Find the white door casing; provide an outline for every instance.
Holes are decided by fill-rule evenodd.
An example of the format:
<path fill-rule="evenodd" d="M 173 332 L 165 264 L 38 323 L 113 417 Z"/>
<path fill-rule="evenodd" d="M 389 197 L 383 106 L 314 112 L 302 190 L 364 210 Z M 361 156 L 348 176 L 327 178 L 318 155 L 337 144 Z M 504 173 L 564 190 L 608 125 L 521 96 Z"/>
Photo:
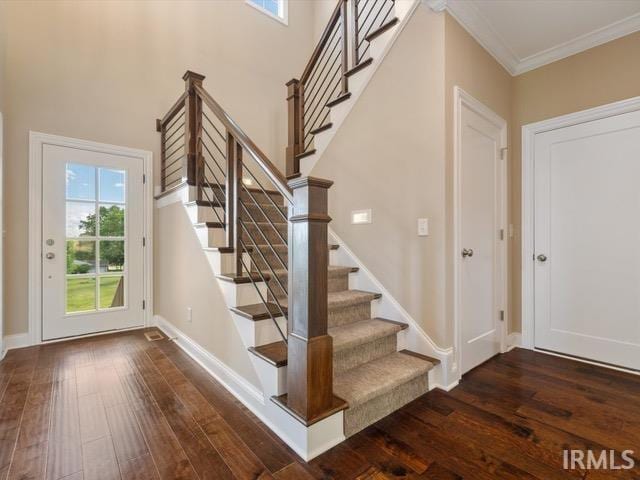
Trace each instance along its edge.
<path fill-rule="evenodd" d="M 143 182 L 144 178 L 152 178 L 152 152 L 35 132 L 30 132 L 29 185 L 29 331 L 30 343 L 35 344 L 68 336 L 95 334 L 114 329 L 135 328 L 149 324 L 151 320 L 152 304 L 151 288 L 152 270 L 152 213 L 153 203 L 151 182 Z M 126 244 L 128 268 L 132 269 L 127 275 L 133 274 L 132 285 L 123 284 L 126 308 L 106 309 L 87 314 L 78 313 L 67 315 L 63 288 L 56 287 L 54 278 L 48 278 L 53 272 L 59 279 L 66 274 L 66 245 L 65 192 L 66 164 L 84 164 L 102 167 L 106 170 L 127 170 L 127 207 L 132 211 L 126 213 L 127 229 Z M 43 329 L 43 322 L 53 318 L 63 319 L 56 330 Z M 52 182 L 55 170 L 62 175 L 62 182 Z M 45 258 L 46 253 L 54 253 L 56 262 Z M 46 202 L 43 193 L 52 198 L 57 198 L 56 202 Z M 45 242 L 55 235 L 53 246 Z M 47 281 L 55 283 L 47 285 L 43 290 L 43 284 Z M 143 236 L 147 247 L 141 248 Z M 104 271 L 98 263 L 94 268 Z M 143 298 L 147 309 L 142 309 Z M 53 216 L 63 218 L 54 221 Z M 116 274 L 109 269 L 108 274 Z M 94 237 L 86 240 L 99 240 Z M 58 248 L 51 252 L 50 247 Z"/>
<path fill-rule="evenodd" d="M 640 206 L 640 191 L 637 186 L 640 175 L 640 111 L 635 111 L 536 134 L 534 144 L 535 211 L 534 216 L 534 291 L 535 347 L 632 369 L 640 369 Z"/>
<path fill-rule="evenodd" d="M 488 108 L 456 86 L 454 93 L 455 120 L 454 131 L 454 318 L 457 368 L 460 375 L 504 350 L 506 330 L 506 240 L 504 231 L 506 220 L 506 122 Z"/>
<path fill-rule="evenodd" d="M 543 133 L 562 128 L 577 125 L 631 112 L 640 111 L 640 96 L 627 99 L 525 125 L 522 128 L 522 166 L 521 181 L 522 187 L 521 198 L 522 232 L 521 257 L 522 261 L 521 270 L 522 274 L 521 281 L 521 312 L 522 330 L 521 347 L 535 349 L 534 333 L 535 329 L 534 315 L 535 311 L 534 306 L 534 270 L 536 266 L 534 259 L 534 217 L 535 189 L 534 172 L 535 144 L 536 136 Z M 594 363 L 593 361 L 572 357 L 588 363 Z"/>
<path fill-rule="evenodd" d="M 0 359 L 4 357 L 6 347 L 4 339 L 4 319 L 3 310 L 4 306 L 3 302 L 4 298 L 4 287 L 3 266 L 4 252 L 3 248 L 4 240 L 4 233 L 3 210 L 4 203 L 3 180 L 3 174 L 4 170 L 3 163 L 3 116 L 1 111 L 0 113 Z"/>

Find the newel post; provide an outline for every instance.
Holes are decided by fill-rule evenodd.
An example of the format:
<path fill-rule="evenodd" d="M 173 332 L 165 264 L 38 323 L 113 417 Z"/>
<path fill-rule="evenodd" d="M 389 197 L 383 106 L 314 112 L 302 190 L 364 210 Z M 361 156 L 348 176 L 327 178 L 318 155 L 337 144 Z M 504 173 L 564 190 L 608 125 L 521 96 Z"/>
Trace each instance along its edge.
<path fill-rule="evenodd" d="M 195 86 L 201 86 L 205 77 L 192 71 L 188 71 L 182 76 L 185 83 L 185 89 L 188 94 L 185 100 L 185 150 L 187 159 L 186 163 L 187 173 L 186 171 L 187 182 L 189 185 L 198 187 L 198 199 L 201 199 L 201 185 L 204 174 L 204 160 L 202 154 L 201 144 L 200 140 L 202 132 L 202 102 L 195 89 Z"/>
<path fill-rule="evenodd" d="M 317 421 L 344 407 L 344 402 L 333 395 L 333 348 L 332 337 L 328 335 L 328 266 L 329 262 L 328 241 L 328 191 L 333 182 L 311 177 L 305 177 L 291 180 L 288 185 L 293 189 L 293 212 L 289 217 L 289 239 L 288 356 L 286 407 L 307 425 Z"/>
<path fill-rule="evenodd" d="M 303 97 L 302 85 L 298 79 L 292 79 L 286 84 L 287 88 L 288 120 L 288 145 L 286 149 L 286 170 L 285 174 L 289 178 L 299 175 L 299 160 L 295 157 L 303 151 L 303 112 L 302 108 L 303 102 Z"/>

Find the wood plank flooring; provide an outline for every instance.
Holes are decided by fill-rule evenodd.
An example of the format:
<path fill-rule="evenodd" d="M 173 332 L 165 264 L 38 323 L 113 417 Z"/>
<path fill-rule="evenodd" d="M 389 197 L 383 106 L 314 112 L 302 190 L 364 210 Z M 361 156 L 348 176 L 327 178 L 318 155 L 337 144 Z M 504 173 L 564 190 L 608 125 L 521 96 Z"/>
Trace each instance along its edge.
<path fill-rule="evenodd" d="M 497 357 L 467 374 L 460 386 L 450 392 L 432 391 L 307 464 L 300 459 L 237 400 L 169 340 L 148 342 L 141 331 L 134 331 L 12 351 L 0 364 L 0 480 L 11 479 L 264 479 L 287 480 L 322 479 L 462 479 L 561 479 L 640 478 L 640 377 L 519 349 Z M 563 449 L 614 450 L 618 460 L 622 451 L 633 449 L 637 467 L 632 470 L 563 470 Z"/>

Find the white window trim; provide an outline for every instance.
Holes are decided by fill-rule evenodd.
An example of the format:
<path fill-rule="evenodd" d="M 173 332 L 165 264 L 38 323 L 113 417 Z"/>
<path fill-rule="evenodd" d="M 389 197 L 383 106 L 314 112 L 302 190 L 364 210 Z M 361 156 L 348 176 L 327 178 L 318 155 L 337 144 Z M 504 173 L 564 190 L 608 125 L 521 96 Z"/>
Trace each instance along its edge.
<path fill-rule="evenodd" d="M 287 26 L 288 26 L 288 0 L 278 0 L 282 2 L 282 17 L 274 14 L 250 0 L 245 0 L 245 3 L 250 6 L 271 18 Z"/>

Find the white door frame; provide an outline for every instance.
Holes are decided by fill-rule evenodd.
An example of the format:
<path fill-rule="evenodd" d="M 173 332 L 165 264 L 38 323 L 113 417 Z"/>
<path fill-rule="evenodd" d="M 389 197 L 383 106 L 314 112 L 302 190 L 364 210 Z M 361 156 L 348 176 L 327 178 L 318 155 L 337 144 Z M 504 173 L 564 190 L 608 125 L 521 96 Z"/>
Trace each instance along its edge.
<path fill-rule="evenodd" d="M 42 265 L 42 179 L 43 145 L 52 145 L 80 149 L 109 154 L 139 158 L 143 163 L 143 172 L 147 180 L 143 187 L 144 204 L 143 209 L 144 223 L 143 227 L 146 244 L 144 255 L 144 285 L 143 292 L 146 305 L 144 312 L 144 326 L 152 325 L 153 300 L 152 295 L 153 273 L 153 190 L 152 185 L 153 173 L 152 152 L 143 150 L 100 143 L 84 140 L 30 131 L 29 136 L 29 238 L 28 242 L 29 276 L 29 293 L 28 302 L 29 330 L 28 334 L 31 346 L 42 343 Z"/>
<path fill-rule="evenodd" d="M 461 174 L 462 108 L 465 106 L 486 120 L 500 129 L 501 152 L 505 152 L 502 165 L 501 180 L 495 184 L 500 186 L 502 196 L 500 218 L 501 228 L 506 231 L 507 215 L 507 122 L 489 108 L 459 87 L 454 86 L 454 147 L 453 170 L 453 279 L 454 359 L 455 365 L 453 369 L 456 373 L 459 380 L 462 375 L 462 333 L 460 313 L 461 307 L 461 272 L 462 264 L 459 252 L 461 251 L 461 197 L 462 193 Z M 506 342 L 508 318 L 507 273 L 507 237 L 506 232 L 501 243 L 500 253 L 502 257 L 502 294 L 503 304 L 501 309 L 505 312 L 501 327 L 500 337 L 501 343 L 501 352 L 506 352 Z"/>
<path fill-rule="evenodd" d="M 534 337 L 534 264 L 533 259 L 534 253 L 534 197 L 535 193 L 534 172 L 535 146 L 535 135 L 540 133 L 627 113 L 640 110 L 640 96 L 565 115 L 522 126 L 522 241 L 521 267 L 522 275 L 522 303 L 521 307 L 522 333 L 522 347 L 531 349 L 535 348 Z"/>
<path fill-rule="evenodd" d="M 4 206 L 3 181 L 3 174 L 4 170 L 3 161 L 3 115 L 0 111 L 0 360 L 3 359 L 6 352 L 6 344 L 4 336 L 4 317 L 3 313 L 4 303 L 4 279 L 3 275 L 4 247 L 3 235 L 4 231 L 3 206 Z"/>

